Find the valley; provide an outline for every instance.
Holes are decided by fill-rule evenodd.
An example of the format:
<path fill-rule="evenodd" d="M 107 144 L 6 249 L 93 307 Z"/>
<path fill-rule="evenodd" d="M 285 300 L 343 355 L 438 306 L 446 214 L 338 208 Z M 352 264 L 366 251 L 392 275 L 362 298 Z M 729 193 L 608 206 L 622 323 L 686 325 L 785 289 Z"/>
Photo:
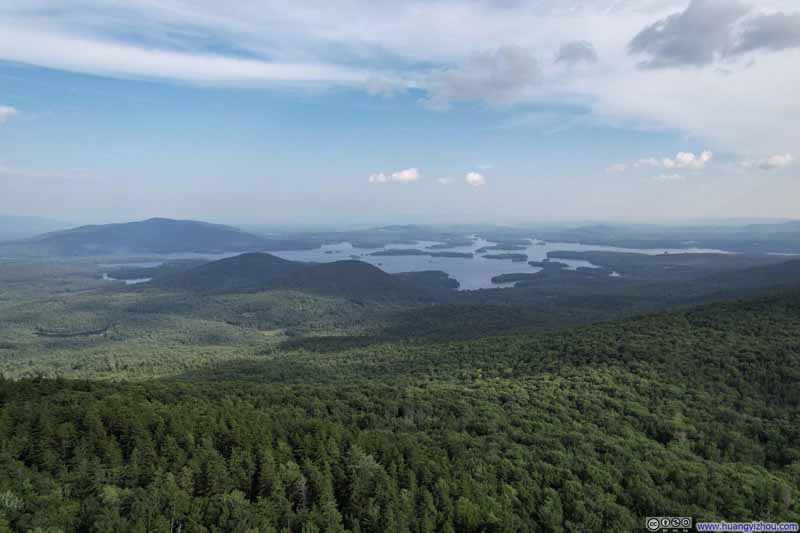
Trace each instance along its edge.
<path fill-rule="evenodd" d="M 800 531 L 800 53 L 799 0 L 435 0 L 374 1 L 0 0 L 0 533 L 689 533 L 693 531 Z"/>
<path fill-rule="evenodd" d="M 0 492 L 18 504 L 1 516 L 16 528 L 26 530 L 66 524 L 73 529 L 127 530 L 177 521 L 190 530 L 209 523 L 227 530 L 316 527 L 322 530 L 516 531 L 536 522 L 545 531 L 561 531 L 575 523 L 615 531 L 634 530 L 644 517 L 678 506 L 699 517 L 747 517 L 757 507 L 784 519 L 797 518 L 800 399 L 793 387 L 800 377 L 800 261 L 787 256 L 668 249 L 633 250 L 531 240 L 492 241 L 466 236 L 459 242 L 413 239 L 386 245 L 378 253 L 339 242 L 305 250 L 214 254 L 144 253 L 131 255 L 0 259 L 0 434 L 24 436 L 0 443 Z M 494 288 L 463 287 L 463 270 L 436 268 L 449 264 L 502 265 L 501 270 L 480 270 Z M 529 263 L 487 257 L 498 254 L 527 255 Z M 96 457 L 87 446 L 106 450 Z"/>

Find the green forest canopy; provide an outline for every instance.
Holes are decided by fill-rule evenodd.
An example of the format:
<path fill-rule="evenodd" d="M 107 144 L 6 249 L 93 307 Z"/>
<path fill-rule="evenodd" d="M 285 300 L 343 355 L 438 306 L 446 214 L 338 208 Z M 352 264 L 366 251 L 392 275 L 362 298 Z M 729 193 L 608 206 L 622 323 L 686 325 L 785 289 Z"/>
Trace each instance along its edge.
<path fill-rule="evenodd" d="M 0 383 L 0 498 L 3 526 L 14 530 L 167 531 L 632 531 L 640 528 L 645 516 L 680 513 L 700 518 L 799 520 L 800 448 L 798 411 L 800 371 L 800 291 L 777 296 L 589 326 L 554 334 L 336 348 L 331 352 L 308 350 L 284 361 L 225 365 L 176 379 L 132 384 L 36 379 Z"/>

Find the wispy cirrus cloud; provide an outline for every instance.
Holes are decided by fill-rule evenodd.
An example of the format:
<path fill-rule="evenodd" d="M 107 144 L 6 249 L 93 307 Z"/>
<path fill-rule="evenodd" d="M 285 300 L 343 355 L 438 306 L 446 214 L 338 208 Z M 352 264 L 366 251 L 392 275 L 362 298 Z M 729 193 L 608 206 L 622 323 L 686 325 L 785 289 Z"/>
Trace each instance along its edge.
<path fill-rule="evenodd" d="M 52 0 L 7 0 L 0 9 L 0 60 L 102 76 L 253 88 L 280 86 L 349 87 L 375 95 L 401 94 L 411 90 L 427 106 L 441 110 L 459 102 L 524 107 L 504 119 L 525 121 L 533 102 L 545 111 L 565 101 L 579 101 L 588 114 L 581 124 L 648 125 L 689 134 L 741 153 L 792 150 L 800 141 L 800 103 L 796 97 L 800 74 L 792 67 L 799 57 L 797 0 L 692 0 L 643 0 L 545 0 L 529 2 L 450 0 L 446 2 L 345 0 L 337 3 L 312 0 L 299 4 L 285 0 L 228 4 L 205 0 L 132 0 L 122 3 L 82 0 L 65 9 Z M 725 66 L 729 72 L 724 75 L 712 68 L 722 59 L 746 57 L 749 62 Z M 657 68 L 637 69 L 639 62 Z M 582 68 L 562 68 L 577 63 Z"/>
<path fill-rule="evenodd" d="M 312 61 L 275 61 L 234 56 L 216 53 L 186 51 L 155 48 L 121 42 L 92 39 L 54 33 L 50 34 L 22 29 L 3 28 L 0 32 L 0 59 L 4 59 L 62 70 L 125 78 L 145 78 L 215 85 L 250 86 L 263 86 L 277 83 L 341 85 L 363 85 L 374 75 L 369 70 Z M 76 53 L 63 53 L 70 50 Z"/>

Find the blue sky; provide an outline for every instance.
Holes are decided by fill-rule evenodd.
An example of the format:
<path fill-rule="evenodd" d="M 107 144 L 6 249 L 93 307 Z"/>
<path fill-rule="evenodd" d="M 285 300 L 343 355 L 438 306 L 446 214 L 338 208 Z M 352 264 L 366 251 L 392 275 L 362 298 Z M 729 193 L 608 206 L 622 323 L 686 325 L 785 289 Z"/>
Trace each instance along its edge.
<path fill-rule="evenodd" d="M 488 222 L 511 223 L 545 220 L 660 220 L 681 218 L 759 216 L 800 217 L 800 179 L 795 158 L 800 152 L 800 16 L 791 1 L 659 0 L 361 2 L 256 2 L 225 9 L 211 1 L 135 0 L 124 5 L 93 0 L 63 3 L 13 0 L 0 8 L 0 212 L 93 222 L 167 216 L 240 223 L 277 223 Z"/>

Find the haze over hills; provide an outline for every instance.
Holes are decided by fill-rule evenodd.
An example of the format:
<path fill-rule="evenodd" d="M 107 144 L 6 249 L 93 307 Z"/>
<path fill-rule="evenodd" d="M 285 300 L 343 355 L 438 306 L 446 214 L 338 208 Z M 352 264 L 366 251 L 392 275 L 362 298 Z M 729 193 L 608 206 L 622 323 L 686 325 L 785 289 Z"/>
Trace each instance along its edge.
<path fill-rule="evenodd" d="M 800 260 L 770 254 L 642 253 L 554 249 L 539 265 L 513 264 L 508 278 L 516 287 L 455 292 L 455 281 L 442 271 L 391 273 L 353 257 L 371 258 L 371 252 L 335 247 L 284 256 L 252 251 L 212 261 L 209 257 L 100 258 L 87 255 L 116 250 L 221 249 L 227 240 L 264 247 L 351 239 L 371 247 L 410 241 L 422 255 L 400 258 L 404 265 L 431 268 L 431 250 L 492 242 L 487 251 L 539 249 L 528 228 L 483 227 L 452 229 L 409 226 L 303 236 L 259 238 L 227 226 L 156 219 L 132 224 L 93 226 L 38 237 L 78 256 L 52 260 L 0 260 L 0 459 L 0 496 L 15 505 L 0 509 L 0 531 L 63 527 L 64 531 L 170 530 L 170 522 L 189 532 L 210 525 L 229 531 L 315 528 L 319 531 L 394 531 L 401 518 L 409 531 L 632 531 L 660 509 L 686 509 L 687 516 L 751 518 L 765 507 L 783 519 L 797 519 L 798 400 L 797 396 Z M 457 266 L 482 261 L 473 259 L 451 259 Z M 593 267 L 565 268 L 571 259 Z M 152 280 L 128 286 L 120 278 Z M 659 236 L 639 233 L 646 243 Z"/>
<path fill-rule="evenodd" d="M 0 0 L 0 212 L 44 217 L 0 217 L 0 533 L 566 533 L 740 530 L 800 531 L 800 97 L 800 0 L 506 0 L 241 2 Z"/>
<path fill-rule="evenodd" d="M 709 223 L 700 225 L 679 225 L 671 226 L 657 225 L 595 224 L 578 226 L 570 225 L 563 225 L 559 227 L 546 226 L 536 227 L 537 237 L 550 241 L 572 242 L 641 248 L 655 247 L 680 248 L 693 246 L 749 253 L 800 253 L 800 221 L 752 223 L 735 225 L 725 225 Z"/>
<path fill-rule="evenodd" d="M 57 222 L 34 219 L 26 226 L 22 218 L 16 216 L 15 223 L 5 228 L 7 234 L 26 238 L 0 244 L 0 256 L 52 256 L 71 257 L 113 255 L 192 253 L 220 253 L 314 249 L 325 243 L 350 242 L 354 247 L 379 249 L 391 244 L 413 244 L 422 241 L 438 242 L 431 249 L 441 249 L 469 245 L 476 237 L 507 245 L 526 245 L 532 237 L 552 242 L 565 242 L 638 248 L 677 248 L 696 247 L 750 253 L 800 253 L 800 222 L 795 221 L 727 226 L 723 225 L 689 226 L 625 225 L 621 224 L 500 226 L 496 225 L 454 225 L 444 226 L 394 225 L 354 230 L 321 230 L 283 229 L 279 231 L 254 234 L 233 226 L 193 220 L 177 220 L 166 218 L 153 218 L 141 221 L 83 226 L 31 236 L 38 228 L 51 229 Z"/>
<path fill-rule="evenodd" d="M 233 227 L 189 220 L 175 220 L 163 218 L 152 218 L 143 221 L 113 224 L 83 226 L 68 230 L 44 234 L 27 240 L 26 243 L 47 248 L 57 255 L 71 256 L 94 255 L 105 255 L 125 253 L 165 253 L 198 252 L 214 253 L 257 249 L 266 244 L 263 239 Z"/>
<path fill-rule="evenodd" d="M 40 234 L 68 228 L 70 224 L 66 222 L 39 217 L 29 216 L 23 216 L 0 214 L 0 242 L 4 241 L 27 238 Z"/>

